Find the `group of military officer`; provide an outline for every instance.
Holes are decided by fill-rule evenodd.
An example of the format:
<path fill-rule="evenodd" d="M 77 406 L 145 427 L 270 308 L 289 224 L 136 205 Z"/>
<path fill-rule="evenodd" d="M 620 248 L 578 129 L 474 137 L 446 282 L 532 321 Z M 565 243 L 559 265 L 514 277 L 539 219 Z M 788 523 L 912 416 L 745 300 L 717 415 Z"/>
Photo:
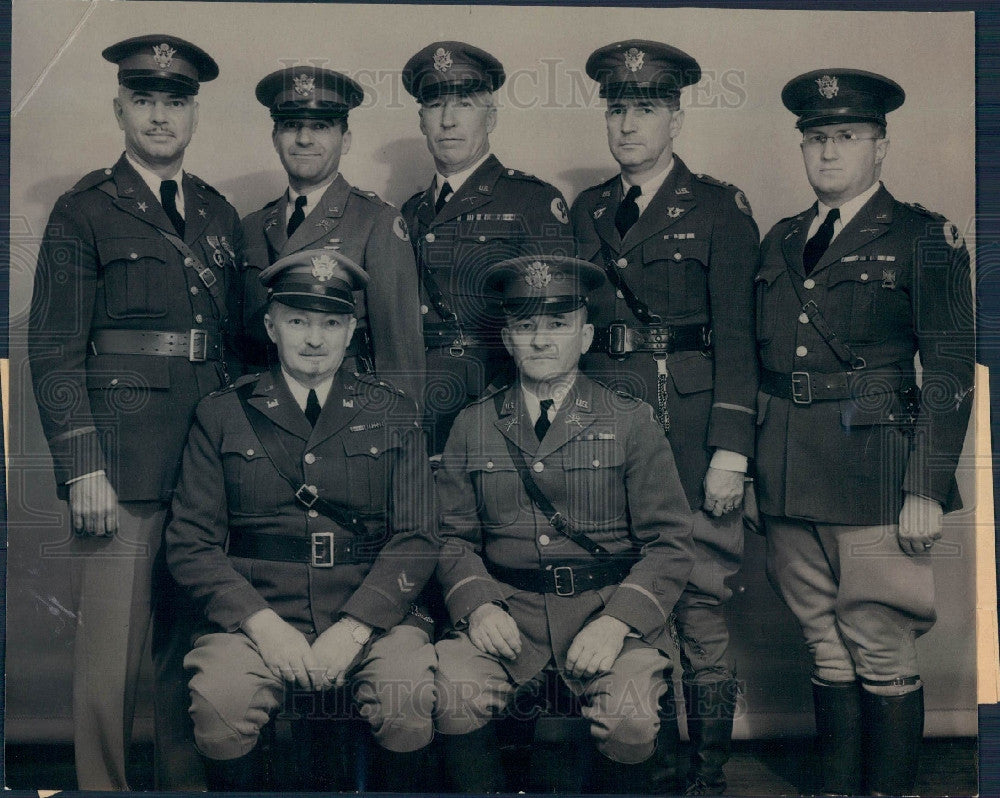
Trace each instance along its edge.
<path fill-rule="evenodd" d="M 903 103 L 903 89 L 882 75 L 840 68 L 807 73 L 788 82 L 781 100 L 796 115 L 806 173 L 819 201 L 760 239 L 746 196 L 734 186 L 690 171 L 673 150 L 684 120 L 680 94 L 702 74 L 694 58 L 660 42 L 629 40 L 597 49 L 585 65 L 603 97 L 609 148 L 621 171 L 568 205 L 554 186 L 503 165 L 489 149 L 505 69 L 493 55 L 463 42 L 433 42 L 402 68 L 437 174 L 398 214 L 374 194 L 349 185 L 339 167 L 352 142 L 347 113 L 362 102 L 364 89 L 344 74 L 308 65 L 284 68 L 260 80 L 255 95 L 273 117 L 272 142 L 289 179 L 286 192 L 243 220 L 215 190 L 181 168 L 198 117 L 194 95 L 219 69 L 204 50 L 173 36 L 130 38 L 103 51 L 119 70 L 115 113 L 126 147 L 116 166 L 89 174 L 55 204 L 38 259 L 29 350 L 39 411 L 80 549 L 73 716 L 79 788 L 124 790 L 138 668 L 154 603 L 157 786 L 166 789 L 261 787 L 262 729 L 290 691 L 325 691 L 347 684 L 376 741 L 371 786 L 389 790 L 431 789 L 421 757 L 437 731 L 451 787 L 475 793 L 503 789 L 494 721 L 520 694 L 553 673 L 578 697 L 596 743 L 594 788 L 601 791 L 723 793 L 738 685 L 723 610 L 742 557 L 744 491 L 754 470 L 771 580 L 800 622 L 810 652 L 823 792 L 895 794 L 913 789 L 924 714 L 914 640 L 935 621 L 930 553 L 946 512 L 961 505 L 953 478 L 971 407 L 973 344 L 968 254 L 955 225 L 919 206 L 897 202 L 878 180 L 888 146 L 885 115 Z M 671 659 L 678 648 L 692 760 L 681 768 Z"/>

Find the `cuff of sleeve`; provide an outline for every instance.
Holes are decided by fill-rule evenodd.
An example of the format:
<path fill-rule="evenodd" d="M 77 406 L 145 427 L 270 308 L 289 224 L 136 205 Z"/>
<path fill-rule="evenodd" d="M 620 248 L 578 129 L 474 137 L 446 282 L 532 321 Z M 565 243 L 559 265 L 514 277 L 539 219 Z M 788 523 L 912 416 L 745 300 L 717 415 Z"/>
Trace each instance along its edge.
<path fill-rule="evenodd" d="M 223 594 L 213 597 L 206 607 L 205 614 L 208 620 L 229 632 L 234 632 L 239 630 L 243 621 L 255 613 L 270 606 L 254 588 L 248 584 L 244 586 L 235 588 Z"/>
<path fill-rule="evenodd" d="M 102 475 L 106 476 L 106 471 L 103 469 L 99 469 L 99 470 L 68 479 L 65 482 L 66 485 L 70 485 L 74 483 L 93 476 Z"/>
<path fill-rule="evenodd" d="M 939 502 L 943 507 L 947 505 L 952 482 L 952 476 L 948 475 L 938 479 L 928 474 L 913 461 L 917 458 L 911 457 L 911 462 L 907 469 L 902 488 L 905 493 L 912 493 Z"/>
<path fill-rule="evenodd" d="M 478 576 L 472 576 L 466 581 L 453 588 L 446 594 L 445 601 L 452 621 L 457 624 L 460 620 L 465 619 L 477 608 L 485 603 L 498 602 L 503 603 L 505 598 L 499 584 L 494 579 Z"/>
<path fill-rule="evenodd" d="M 753 457 L 756 427 L 756 411 L 748 409 L 744 411 L 715 405 L 712 410 L 710 419 L 707 442 L 710 447 L 729 451 L 749 457 Z"/>
<path fill-rule="evenodd" d="M 101 471 L 107 472 L 105 459 L 96 428 L 88 427 L 71 431 L 50 441 L 51 449 L 57 484 L 67 485 L 70 481 Z"/>
<path fill-rule="evenodd" d="M 622 583 L 612 596 L 602 614 L 610 615 L 625 623 L 631 628 L 637 630 L 645 639 L 659 632 L 667 621 L 667 616 L 658 603 L 642 588 L 626 581 Z"/>
<path fill-rule="evenodd" d="M 748 457 L 742 454 L 724 449 L 717 449 L 712 456 L 710 463 L 710 467 L 715 469 L 746 473 L 748 466 Z"/>
<path fill-rule="evenodd" d="M 339 611 L 343 614 L 350 616 L 376 629 L 387 630 L 401 622 L 409 610 L 409 604 L 399 605 L 392 598 L 373 587 L 362 584 Z"/>

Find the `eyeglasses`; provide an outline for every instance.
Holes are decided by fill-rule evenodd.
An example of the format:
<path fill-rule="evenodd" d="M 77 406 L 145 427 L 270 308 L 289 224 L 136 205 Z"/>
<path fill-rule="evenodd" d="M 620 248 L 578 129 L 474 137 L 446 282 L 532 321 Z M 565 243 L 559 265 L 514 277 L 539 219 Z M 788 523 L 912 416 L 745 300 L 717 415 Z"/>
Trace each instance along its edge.
<path fill-rule="evenodd" d="M 805 149 L 820 149 L 824 147 L 828 141 L 832 141 L 837 147 L 850 146 L 862 141 L 881 140 L 884 136 L 861 137 L 852 131 L 840 131 L 830 136 L 820 133 L 809 134 L 803 137 L 800 146 Z"/>

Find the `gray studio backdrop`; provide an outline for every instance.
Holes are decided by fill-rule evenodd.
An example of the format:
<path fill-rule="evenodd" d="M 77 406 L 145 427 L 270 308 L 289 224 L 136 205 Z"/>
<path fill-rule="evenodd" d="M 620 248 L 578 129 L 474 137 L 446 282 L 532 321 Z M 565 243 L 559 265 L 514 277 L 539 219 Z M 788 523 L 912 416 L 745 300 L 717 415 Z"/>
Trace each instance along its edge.
<path fill-rule="evenodd" d="M 340 165 L 347 179 L 397 205 L 427 184 L 434 169 L 417 127 L 417 108 L 398 80 L 407 56 L 434 39 L 460 39 L 486 48 L 502 60 L 510 77 L 499 95 L 499 123 L 492 137 L 493 150 L 505 164 L 536 174 L 560 187 L 569 202 L 583 189 L 614 174 L 595 85 L 582 72 L 588 54 L 603 43 L 624 38 L 653 38 L 679 46 L 698 59 L 706 77 L 685 95 L 686 119 L 675 148 L 691 168 L 739 185 L 748 196 L 763 235 L 778 219 L 800 211 L 814 200 L 802 168 L 793 117 L 779 104 L 780 87 L 796 74 L 819 67 L 850 66 L 887 74 L 903 85 L 909 99 L 888 121 L 892 145 L 882 177 L 895 196 L 943 212 L 971 239 L 974 217 L 974 22 L 972 14 L 744 11 L 693 9 L 534 8 L 202 3 L 133 3 L 15 0 L 13 7 L 11 190 L 11 402 L 6 736 L 10 742 L 70 739 L 70 679 L 74 618 L 65 543 L 69 533 L 66 507 L 56 497 L 48 456 L 34 405 L 25 355 L 25 332 L 38 240 L 54 200 L 87 172 L 112 165 L 123 146 L 112 112 L 116 70 L 100 58 L 101 49 L 125 37 L 158 32 L 184 36 L 209 51 L 221 66 L 220 78 L 201 87 L 199 125 L 184 166 L 217 187 L 245 215 L 283 191 L 283 174 L 270 142 L 271 119 L 252 97 L 255 84 L 265 73 L 298 62 L 316 63 L 351 74 L 366 87 L 366 103 L 351 114 L 353 148 Z M 744 695 L 736 734 L 754 737 L 811 731 L 808 665 L 794 622 L 765 581 L 761 539 L 751 537 L 731 612 Z M 973 470 L 969 445 L 958 476 L 968 509 L 947 518 L 945 541 L 934 549 L 939 622 L 921 641 L 922 674 L 927 684 L 928 734 L 976 734 Z M 145 689 L 139 734 L 148 733 L 149 700 Z"/>

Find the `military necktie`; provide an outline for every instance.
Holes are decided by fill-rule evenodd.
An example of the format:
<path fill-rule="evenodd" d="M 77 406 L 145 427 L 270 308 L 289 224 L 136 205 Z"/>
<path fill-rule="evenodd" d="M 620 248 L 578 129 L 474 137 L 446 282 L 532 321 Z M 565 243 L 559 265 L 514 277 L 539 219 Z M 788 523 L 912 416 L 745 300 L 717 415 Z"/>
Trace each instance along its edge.
<path fill-rule="evenodd" d="M 296 197 L 294 210 L 289 219 L 286 230 L 286 235 L 289 239 L 305 219 L 305 215 L 304 208 L 307 203 L 307 198 L 304 194 Z"/>
<path fill-rule="evenodd" d="M 615 225 L 621 237 L 624 238 L 629 229 L 633 226 L 638 219 L 640 214 L 636 200 L 641 194 L 641 186 L 634 185 L 630 187 L 624 198 L 619 206 L 615 216 Z"/>
<path fill-rule="evenodd" d="M 178 235 L 183 239 L 185 230 L 185 221 L 178 211 L 176 205 L 176 196 L 178 188 L 176 181 L 172 180 L 163 180 L 160 185 L 160 197 L 162 206 Z"/>
<path fill-rule="evenodd" d="M 828 248 L 833 237 L 834 223 L 839 219 L 840 213 L 838 208 L 833 208 L 828 213 L 826 217 L 816 232 L 806 243 L 803 254 L 803 264 L 806 275 L 810 274 L 824 253 Z"/>
<path fill-rule="evenodd" d="M 321 413 L 321 409 L 317 395 L 314 389 L 310 389 L 305 410 L 305 414 L 311 425 L 314 427 Z"/>
<path fill-rule="evenodd" d="M 552 423 L 549 418 L 549 410 L 554 404 L 554 400 L 550 399 L 540 400 L 540 413 L 539 417 L 535 423 L 534 428 L 535 433 L 538 440 L 541 442 Z"/>
<path fill-rule="evenodd" d="M 447 180 L 442 186 L 435 204 L 435 214 L 439 214 L 447 202 L 449 197 L 453 192 L 452 188 Z"/>

